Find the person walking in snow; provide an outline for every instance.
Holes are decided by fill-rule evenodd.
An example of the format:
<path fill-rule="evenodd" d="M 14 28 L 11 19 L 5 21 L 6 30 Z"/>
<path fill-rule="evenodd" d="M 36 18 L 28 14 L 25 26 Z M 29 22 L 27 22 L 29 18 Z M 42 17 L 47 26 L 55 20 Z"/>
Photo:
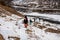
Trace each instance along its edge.
<path fill-rule="evenodd" d="M 30 26 L 32 24 L 32 20 L 30 18 Z"/>
<path fill-rule="evenodd" d="M 24 18 L 23 24 L 24 23 L 25 28 L 27 28 L 28 24 L 28 19 L 26 15 Z"/>

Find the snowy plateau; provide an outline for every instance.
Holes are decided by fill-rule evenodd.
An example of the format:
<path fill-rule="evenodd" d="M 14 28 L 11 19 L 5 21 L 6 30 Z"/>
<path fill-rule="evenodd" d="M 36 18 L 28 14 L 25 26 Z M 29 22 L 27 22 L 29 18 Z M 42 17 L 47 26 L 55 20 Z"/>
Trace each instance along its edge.
<path fill-rule="evenodd" d="M 13 13 L 11 16 L 5 15 L 5 14 L 3 14 L 0 16 L 0 34 L 2 34 L 3 37 L 4 38 L 4 40 L 18 40 L 18 39 L 14 39 L 14 37 L 19 38 L 19 40 L 60 40 L 60 25 L 59 24 L 54 24 L 54 23 L 46 22 L 46 21 L 44 22 L 44 21 L 40 20 L 40 22 L 37 22 L 38 20 L 36 22 L 33 21 L 33 23 L 31 25 L 29 23 L 28 28 L 24 28 L 23 20 L 25 18 L 19 17 L 20 16 L 14 15 Z M 31 13 L 30 15 L 32 14 L 33 15 L 35 16 L 36 15 L 36 16 L 39 16 L 38 12 L 37 14 L 35 13 L 35 15 L 34 15 L 34 13 Z M 55 19 L 59 19 L 57 17 L 60 16 L 60 15 L 56 15 Z M 28 17 L 28 19 L 32 19 L 33 20 L 33 18 L 30 17 Z M 40 16 L 44 15 L 44 14 L 40 14 Z M 51 15 L 51 17 L 55 18 Z M 28 15 L 28 14 L 25 14 L 25 15 Z M 4 17 L 4 16 L 6 16 Z M 49 30 L 51 30 L 49 31 Z M 45 15 L 46 16 L 46 15 Z M 49 17 L 49 16 L 48 16 Z M 52 30 L 52 31 L 51 31 Z"/>

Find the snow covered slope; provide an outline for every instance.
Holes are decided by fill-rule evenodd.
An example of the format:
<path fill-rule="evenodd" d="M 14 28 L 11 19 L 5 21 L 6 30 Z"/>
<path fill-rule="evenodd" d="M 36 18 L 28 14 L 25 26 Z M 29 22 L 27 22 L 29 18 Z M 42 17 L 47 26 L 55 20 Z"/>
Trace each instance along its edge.
<path fill-rule="evenodd" d="M 36 16 L 43 17 L 47 19 L 48 18 L 54 20 L 60 21 L 60 15 L 56 15 L 50 14 L 42 14 L 35 12 L 31 13 L 23 14 L 25 15 Z"/>
<path fill-rule="evenodd" d="M 14 14 L 9 15 L 6 14 L 10 13 L 9 14 L 11 13 L 7 11 L 4 11 L 4 9 L 6 9 L 7 8 L 8 11 L 8 8 L 7 6 L 6 8 L 2 6 L 1 4 L 0 7 L 1 5 L 0 10 L 0 33 L 3 37 L 5 40 L 10 40 L 14 40 L 14 38 L 19 38 L 19 40 L 60 40 L 60 25 L 59 24 L 55 24 L 47 22 L 42 22 L 44 21 L 37 22 L 40 23 L 35 25 L 37 26 L 34 26 L 34 23 L 36 22 L 31 23 L 33 24 L 31 25 L 28 23 L 29 24 L 28 27 L 29 28 L 24 28 L 23 19 L 23 18 Z M 41 16 L 55 19 L 56 20 L 60 21 L 60 17 L 59 19 L 60 15 L 55 15 L 43 14 L 35 13 L 31 13 L 29 14 L 25 14 L 28 15 L 37 16 Z M 41 29 L 42 25 L 44 27 L 46 27 Z M 49 31 L 49 29 L 53 31 L 55 32 L 53 32 Z M 1 7 L 2 8 L 4 8 L 2 11 Z M 13 12 L 11 9 L 9 10 Z M 18 1 L 17 1 L 18 3 L 20 2 Z M 28 19 L 30 19 L 29 16 Z M 15 0 L 15 2 L 16 2 L 16 1 Z M 14 12 L 15 14 L 15 11 Z M 58 33 L 57 34 L 57 32 L 58 32 Z M 10 39 L 9 38 L 10 36 Z"/>
<path fill-rule="evenodd" d="M 18 19 L 22 17 L 17 16 L 13 14 L 13 15 L 10 16 L 6 15 L 6 17 L 4 17 L 0 16 L 0 34 L 2 34 L 5 40 L 9 40 L 8 39 L 9 36 L 16 37 L 20 38 L 19 34 L 20 36 L 20 31 L 18 30 L 20 30 L 18 25 L 17 27 L 17 21 L 20 20 Z M 11 38 L 11 40 L 12 40 L 12 39 Z"/>
<path fill-rule="evenodd" d="M 20 17 L 16 15 L 13 14 L 10 16 L 3 14 L 0 16 L 0 34 L 2 34 L 5 40 L 14 40 L 13 38 L 10 39 L 8 37 L 17 37 L 17 38 L 20 38 L 20 40 L 60 40 L 60 30 L 59 33 L 46 32 L 45 30 L 49 28 L 52 28 L 52 29 L 57 30 L 57 29 L 60 29 L 60 25 L 57 24 L 51 24 L 52 23 L 44 22 L 45 23 L 44 26 L 46 26 L 46 28 L 43 29 L 41 29 L 38 27 L 37 26 L 35 27 L 34 25 L 31 25 L 29 24 L 28 28 L 24 28 L 24 24 L 23 24 L 23 18 Z M 43 27 L 43 21 L 41 21 L 41 24 L 37 24 L 41 26 L 41 24 L 42 24 Z M 51 26 L 47 26 L 45 24 L 50 24 Z M 29 20 L 30 18 L 28 18 Z M 33 23 L 34 24 L 34 22 Z M 33 14 L 32 15 L 33 15 Z M 38 15 L 37 15 L 38 16 Z M 4 17 L 5 16 L 5 17 Z M 40 22 L 39 23 L 40 23 Z"/>

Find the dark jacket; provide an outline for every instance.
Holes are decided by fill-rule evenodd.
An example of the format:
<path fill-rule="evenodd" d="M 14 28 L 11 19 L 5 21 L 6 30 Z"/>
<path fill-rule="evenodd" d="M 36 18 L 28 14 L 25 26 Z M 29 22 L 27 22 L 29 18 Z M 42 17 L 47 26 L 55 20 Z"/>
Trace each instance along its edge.
<path fill-rule="evenodd" d="M 26 24 L 28 24 L 28 20 L 26 19 L 24 19 L 23 23 Z"/>

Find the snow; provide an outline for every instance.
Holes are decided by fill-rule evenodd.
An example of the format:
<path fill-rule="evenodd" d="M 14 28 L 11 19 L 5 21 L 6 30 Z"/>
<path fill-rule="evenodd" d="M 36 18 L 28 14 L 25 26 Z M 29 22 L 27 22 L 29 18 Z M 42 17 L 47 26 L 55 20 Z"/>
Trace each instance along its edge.
<path fill-rule="evenodd" d="M 6 19 L 2 17 L 0 17 L 0 24 L 2 25 L 0 26 L 0 32 L 3 36 L 5 40 L 8 40 L 8 36 L 16 36 L 16 37 L 19 37 L 20 32 L 18 28 L 18 26 L 15 25 L 16 24 L 16 21 L 10 21 L 8 19 L 10 19 L 12 16 L 10 17 L 10 16 L 8 16 L 6 18 L 8 18 L 8 19 Z M 8 20 L 7 22 L 6 20 Z M 15 19 L 16 20 L 16 18 Z M 15 17 L 16 17 L 16 16 Z"/>
<path fill-rule="evenodd" d="M 39 4 L 36 2 L 30 2 L 27 4 Z"/>
<path fill-rule="evenodd" d="M 23 24 L 23 18 L 22 19 L 18 19 L 18 18 L 22 18 L 15 15 L 12 15 L 12 16 L 7 16 L 7 17 L 0 17 L 0 23 L 1 25 L 0 25 L 0 34 L 2 34 L 5 40 L 9 40 L 8 38 L 9 36 L 17 37 L 20 38 L 20 40 L 60 40 L 60 34 L 57 34 L 57 33 L 50 33 L 50 32 L 45 32 L 44 30 L 40 29 L 32 25 L 29 25 L 28 28 L 24 28 L 24 24 Z M 48 22 L 44 22 L 46 24 L 47 23 L 47 24 L 51 24 L 52 27 L 49 26 L 50 27 L 46 26 L 47 28 L 53 28 L 54 29 L 60 28 L 59 26 L 60 26 L 60 25 L 57 25 L 57 24 L 52 24 Z M 26 30 L 28 29 L 31 30 L 32 32 L 29 31 L 28 34 Z M 42 20 L 40 21 L 42 26 L 43 25 L 43 21 Z M 33 20 L 33 18 L 28 17 L 29 18 L 29 21 L 31 19 Z M 43 15 L 41 14 L 41 16 L 48 16 L 43 14 Z M 40 16 L 40 14 L 39 15 L 35 14 L 36 16 Z M 11 37 L 10 40 L 14 40 Z M 35 15 L 31 13 L 30 15 Z M 13 20 L 10 20 L 10 19 L 13 19 Z M 38 18 L 37 21 L 39 21 Z M 18 24 L 17 26 L 16 24 Z M 57 26 L 55 27 L 55 26 Z M 56 28 L 56 27 L 58 27 Z"/>
<path fill-rule="evenodd" d="M 50 19 L 51 17 L 52 20 L 56 20 L 60 21 L 60 17 L 59 19 L 60 15 L 56 15 L 50 14 L 42 14 L 35 12 L 32 13 L 24 14 L 25 15 L 37 16 L 40 16 L 45 17 Z"/>
<path fill-rule="evenodd" d="M 28 35 L 25 33 L 25 30 L 27 29 L 23 28 L 21 29 L 20 30 L 20 36 L 21 40 L 27 40 Z"/>
<path fill-rule="evenodd" d="M 23 0 L 15 0 L 11 1 L 16 5 L 16 4 L 19 5 L 23 3 Z"/>

